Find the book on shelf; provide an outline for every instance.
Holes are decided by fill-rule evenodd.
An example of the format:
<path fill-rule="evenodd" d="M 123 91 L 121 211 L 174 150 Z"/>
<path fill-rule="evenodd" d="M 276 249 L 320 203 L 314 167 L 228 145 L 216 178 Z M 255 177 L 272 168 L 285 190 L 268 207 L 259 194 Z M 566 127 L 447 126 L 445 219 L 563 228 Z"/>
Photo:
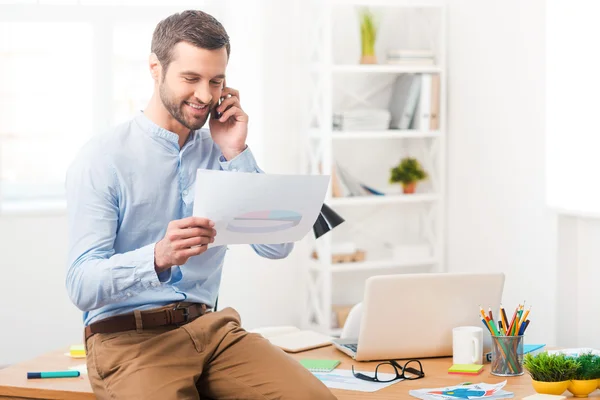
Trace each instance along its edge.
<path fill-rule="evenodd" d="M 394 83 L 390 100 L 389 107 L 391 115 L 390 128 L 404 130 L 409 129 L 413 119 L 419 96 L 421 83 L 421 76 L 418 74 L 412 74 L 402 74 L 397 77 Z"/>
<path fill-rule="evenodd" d="M 391 49 L 387 51 L 386 58 L 386 64 L 405 65 L 435 65 L 435 55 L 432 50 L 424 49 L 419 50 L 403 49 Z"/>
<path fill-rule="evenodd" d="M 419 98 L 415 112 L 412 128 L 416 130 L 421 130 L 425 131 L 430 130 L 431 95 L 431 90 L 432 84 L 431 74 L 421 74 L 421 84 Z"/>
<path fill-rule="evenodd" d="M 331 176 L 332 186 L 332 195 L 335 197 L 349 197 L 360 196 L 383 195 L 385 194 L 361 182 L 353 176 L 343 167 L 336 162 L 333 163 Z"/>
<path fill-rule="evenodd" d="M 393 86 L 392 93 L 388 106 L 391 114 L 390 128 L 403 130 L 412 129 L 426 131 L 439 129 L 440 107 L 440 78 L 439 74 L 424 74 L 409 73 L 399 75 L 396 79 Z"/>
<path fill-rule="evenodd" d="M 440 117 L 439 112 L 440 114 L 440 74 L 433 74 L 431 80 L 431 91 L 430 126 L 430 130 L 439 130 Z"/>

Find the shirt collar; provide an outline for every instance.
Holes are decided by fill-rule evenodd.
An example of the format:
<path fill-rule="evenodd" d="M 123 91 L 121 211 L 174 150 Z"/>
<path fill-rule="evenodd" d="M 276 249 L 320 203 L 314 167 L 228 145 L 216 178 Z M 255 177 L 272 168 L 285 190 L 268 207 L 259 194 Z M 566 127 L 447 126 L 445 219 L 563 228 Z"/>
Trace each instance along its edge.
<path fill-rule="evenodd" d="M 139 111 L 138 115 L 135 117 L 135 121 L 139 124 L 143 131 L 153 136 L 159 137 L 164 139 L 178 146 L 179 136 L 175 133 L 161 127 L 149 119 L 143 112 L 144 111 Z M 198 131 L 191 131 L 186 141 L 186 143 L 195 141 Z"/>

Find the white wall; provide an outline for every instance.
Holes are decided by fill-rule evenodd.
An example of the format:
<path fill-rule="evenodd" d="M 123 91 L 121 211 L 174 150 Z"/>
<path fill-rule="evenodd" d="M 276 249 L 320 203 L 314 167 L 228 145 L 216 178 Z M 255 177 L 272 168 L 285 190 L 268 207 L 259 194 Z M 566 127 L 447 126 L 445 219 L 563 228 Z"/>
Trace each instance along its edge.
<path fill-rule="evenodd" d="M 448 250 L 449 271 L 504 271 L 507 276 L 504 303 L 509 308 L 524 300 L 534 306 L 528 341 L 552 344 L 557 340 L 555 311 L 557 275 L 555 218 L 544 206 L 544 0 L 521 2 L 514 0 L 497 4 L 472 0 L 460 0 L 449 3 L 449 69 Z M 66 224 L 64 214 L 17 216 L 0 216 L 0 250 L 3 275 L 0 284 L 0 365 L 26 359 L 46 351 L 81 341 L 80 314 L 67 298 L 64 287 L 66 248 Z M 286 18 L 269 18 L 257 37 L 270 40 L 261 51 L 264 57 L 261 75 L 270 78 L 261 89 L 261 106 L 253 105 L 263 131 L 262 148 L 256 149 L 262 166 L 269 172 L 298 172 L 300 153 L 298 145 L 300 100 L 298 88 L 286 86 L 294 75 L 294 38 L 285 33 Z M 219 306 L 232 305 L 240 311 L 246 328 L 272 324 L 299 323 L 302 289 L 297 283 L 298 269 L 304 256 L 301 244 L 287 261 L 270 261 L 256 257 L 248 247 L 235 247 L 227 256 Z M 285 15 L 293 5 L 284 5 L 274 2 L 266 15 Z"/>
<path fill-rule="evenodd" d="M 83 342 L 83 333 L 81 315 L 78 309 L 72 305 L 67 295 L 64 282 L 67 248 L 66 236 L 67 232 L 65 213 L 31 214 L 27 216 L 0 216 L 0 247 L 2 276 L 0 283 L 0 366 L 33 357 L 53 349 Z"/>
<path fill-rule="evenodd" d="M 544 124 L 545 70 L 544 0 L 524 1 L 483 2 L 475 0 L 449 1 L 449 94 L 448 225 L 448 263 L 450 271 L 503 271 L 507 275 L 503 301 L 506 308 L 511 309 L 524 300 L 533 307 L 527 342 L 556 343 L 556 229 L 555 217 L 545 206 Z"/>
<path fill-rule="evenodd" d="M 548 204 L 561 214 L 558 220 L 558 279 L 561 285 L 558 293 L 557 326 L 558 343 L 567 346 L 600 348 L 600 340 L 598 324 L 595 317 L 600 310 L 600 292 L 596 289 L 599 277 L 600 247 L 600 190 L 596 182 L 600 159 L 596 156 L 600 143 L 595 129 L 597 106 L 595 94 L 600 86 L 600 80 L 596 72 L 600 64 L 600 54 L 587 50 L 595 45 L 600 27 L 596 22 L 600 4 L 582 0 L 567 3 L 555 1 L 547 3 L 546 22 L 547 79 L 546 112 L 548 168 L 547 190 Z M 577 72 L 573 70 L 573 58 L 563 56 L 567 52 L 582 55 L 577 58 Z"/>
<path fill-rule="evenodd" d="M 3 277 L 0 283 L 0 366 L 24 360 L 54 349 L 82 342 L 82 328 L 80 311 L 68 299 L 64 284 L 67 248 L 67 226 L 64 212 L 58 212 L 15 215 L 0 215 L 0 252 Z M 285 84 L 288 74 L 294 74 L 292 59 L 295 55 L 291 32 L 284 32 L 290 22 L 274 16 L 289 15 L 289 7 L 296 7 L 294 1 L 283 5 L 276 2 L 267 7 L 267 1 L 240 3 L 224 23 L 232 38 L 232 56 L 237 64 L 228 83 L 241 90 L 242 103 L 248 111 L 251 119 L 249 142 L 253 148 L 261 167 L 272 173 L 298 173 L 300 154 L 297 143 L 300 127 L 296 111 L 298 97 L 288 94 L 295 91 L 293 84 Z M 218 308 L 233 306 L 240 312 L 244 326 L 249 329 L 266 325 L 295 324 L 299 322 L 302 289 L 298 282 L 300 261 L 307 252 L 303 243 L 298 243 L 294 252 L 286 260 L 269 260 L 259 257 L 247 246 L 232 246 L 226 258 Z"/>
<path fill-rule="evenodd" d="M 600 245 L 600 220 L 575 216 L 561 215 L 559 219 L 558 277 L 561 287 L 558 293 L 557 322 L 557 335 L 558 343 L 562 346 L 600 348 L 599 326 L 597 316 L 600 309 L 600 292 L 597 288 L 600 280 Z"/>

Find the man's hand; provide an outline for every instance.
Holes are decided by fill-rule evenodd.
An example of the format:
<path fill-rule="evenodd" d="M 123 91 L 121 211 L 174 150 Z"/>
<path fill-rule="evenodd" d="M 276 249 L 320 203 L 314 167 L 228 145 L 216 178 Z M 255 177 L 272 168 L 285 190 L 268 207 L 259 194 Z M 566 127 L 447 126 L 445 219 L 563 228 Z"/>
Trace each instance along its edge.
<path fill-rule="evenodd" d="M 154 252 L 155 269 L 158 274 L 175 265 L 184 265 L 190 257 L 201 254 L 207 250 L 207 244 L 214 242 L 214 237 L 216 233 L 213 222 L 205 218 L 197 217 L 190 217 L 179 220 L 174 220 L 169 223 L 165 237 L 156 244 Z"/>
<path fill-rule="evenodd" d="M 221 93 L 222 103 L 215 110 L 223 114 L 217 120 L 214 115 L 215 111 L 211 112 L 211 117 L 209 123 L 212 138 L 222 151 L 224 157 L 229 161 L 245 150 L 248 130 L 248 116 L 241 108 L 239 92 L 236 90 L 225 86 Z"/>

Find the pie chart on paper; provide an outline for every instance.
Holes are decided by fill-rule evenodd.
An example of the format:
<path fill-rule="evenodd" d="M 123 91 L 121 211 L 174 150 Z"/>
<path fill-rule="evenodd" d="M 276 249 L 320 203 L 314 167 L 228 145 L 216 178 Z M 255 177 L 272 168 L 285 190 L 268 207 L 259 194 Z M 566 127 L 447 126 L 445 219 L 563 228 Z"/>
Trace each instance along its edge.
<path fill-rule="evenodd" d="M 263 210 L 244 213 L 235 217 L 228 223 L 227 230 L 240 233 L 267 233 L 281 231 L 297 226 L 300 222 L 302 218 L 302 214 L 289 210 Z"/>

